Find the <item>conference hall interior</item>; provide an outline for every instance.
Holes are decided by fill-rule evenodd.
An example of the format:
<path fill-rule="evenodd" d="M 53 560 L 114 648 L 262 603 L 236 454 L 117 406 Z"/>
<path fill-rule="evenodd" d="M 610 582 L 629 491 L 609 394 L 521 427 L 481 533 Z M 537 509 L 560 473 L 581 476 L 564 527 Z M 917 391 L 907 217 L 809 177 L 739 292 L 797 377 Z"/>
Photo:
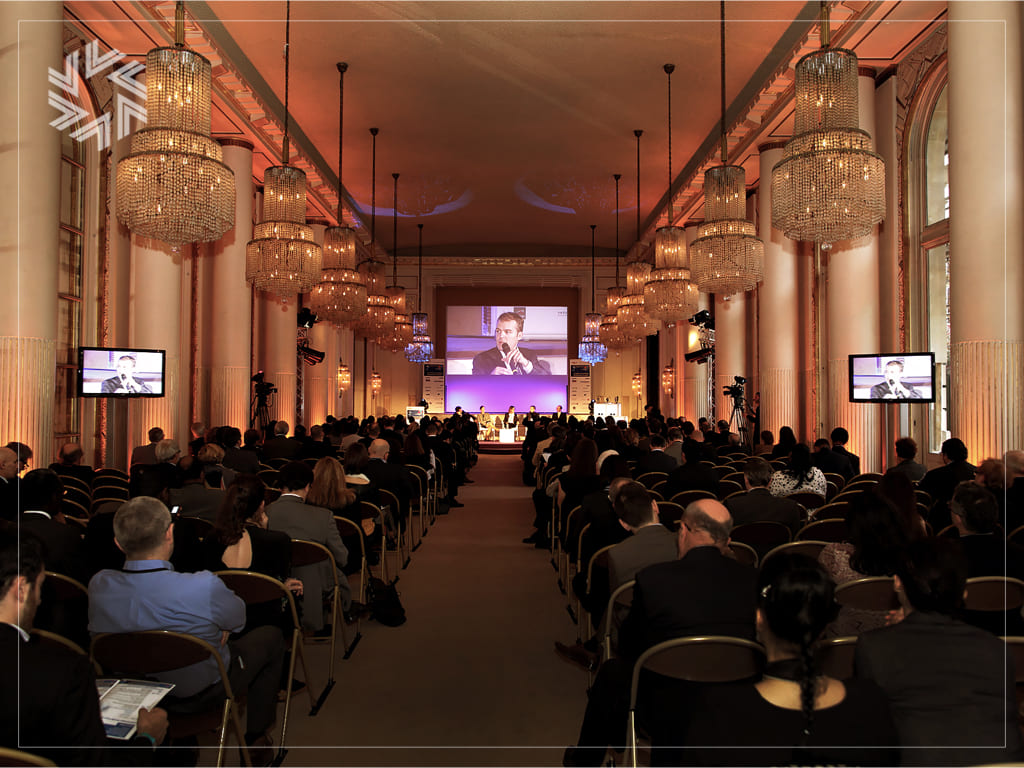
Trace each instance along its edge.
<path fill-rule="evenodd" d="M 1024 5 L 996 0 L 442 1 L 285 0 L 50 0 L 0 2 L 0 159 L 4 280 L 0 290 L 0 765 L 1019 765 L 1024 714 Z M 118 716 L 112 702 L 141 697 Z"/>

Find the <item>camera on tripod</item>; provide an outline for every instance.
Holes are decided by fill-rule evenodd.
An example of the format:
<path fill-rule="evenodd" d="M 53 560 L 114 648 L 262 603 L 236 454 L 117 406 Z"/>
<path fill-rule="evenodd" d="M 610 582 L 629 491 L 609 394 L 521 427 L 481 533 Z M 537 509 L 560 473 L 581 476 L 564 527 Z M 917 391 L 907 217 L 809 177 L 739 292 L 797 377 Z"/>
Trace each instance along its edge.
<path fill-rule="evenodd" d="M 734 376 L 734 385 L 723 386 L 723 393 L 727 396 L 731 397 L 734 401 L 735 406 L 740 406 L 744 398 L 746 378 L 739 376 Z"/>
<path fill-rule="evenodd" d="M 255 394 L 259 397 L 264 398 L 279 391 L 273 383 L 264 381 L 264 372 L 261 370 L 251 377 L 251 381 L 255 386 Z"/>

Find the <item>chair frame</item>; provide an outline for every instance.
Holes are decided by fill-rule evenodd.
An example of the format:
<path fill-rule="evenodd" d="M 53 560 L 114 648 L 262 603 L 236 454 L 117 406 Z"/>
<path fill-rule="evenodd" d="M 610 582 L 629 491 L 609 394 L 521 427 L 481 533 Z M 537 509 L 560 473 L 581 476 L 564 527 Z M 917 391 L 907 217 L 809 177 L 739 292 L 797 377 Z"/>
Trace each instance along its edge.
<path fill-rule="evenodd" d="M 409 547 L 409 537 L 410 521 L 406 520 L 405 530 L 403 531 L 398 518 L 400 511 L 400 501 L 395 493 L 385 488 L 379 488 L 378 492 L 382 501 L 386 501 L 391 508 L 395 511 L 392 518 L 395 522 L 396 551 L 396 582 L 398 579 L 397 572 L 408 567 L 411 560 L 411 551 Z M 385 531 L 387 527 L 385 523 Z"/>
<path fill-rule="evenodd" d="M 696 489 L 681 491 L 673 496 L 668 500 L 685 507 L 687 504 L 697 500 L 706 499 L 718 500 L 716 494 L 707 491 Z M 679 501 L 680 498 L 687 498 L 686 502 Z"/>
<path fill-rule="evenodd" d="M 56 768 L 56 764 L 42 757 L 26 752 L 12 748 L 0 747 L 0 767 L 15 766 L 35 766 L 39 768 Z"/>
<path fill-rule="evenodd" d="M 366 603 L 365 597 L 367 582 L 370 572 L 366 553 L 367 549 L 365 532 L 361 525 L 348 517 L 334 515 L 335 524 L 340 536 L 350 535 L 353 530 L 359 535 L 361 553 L 359 602 Z M 351 526 L 351 531 L 345 530 Z M 359 626 L 357 622 L 357 635 Z"/>
<path fill-rule="evenodd" d="M 737 541 L 729 541 L 729 548 L 737 555 L 742 554 L 751 559 L 750 563 L 755 570 L 759 565 L 759 557 L 756 550 L 751 546 L 743 542 Z M 738 555 L 736 561 L 743 562 Z"/>
<path fill-rule="evenodd" d="M 744 531 L 762 531 L 767 535 L 773 531 L 778 531 L 780 536 L 785 532 L 786 540 L 776 544 L 774 543 L 764 549 L 766 555 L 781 544 L 792 542 L 793 538 L 792 532 L 789 527 L 779 521 L 761 520 L 742 524 L 735 527 L 732 532 L 732 541 L 736 541 L 752 547 L 758 553 L 758 549 L 754 545 L 750 544 L 742 538 Z M 737 537 L 737 532 L 741 534 Z M 758 557 L 760 561 L 760 553 Z"/>
<path fill-rule="evenodd" d="M 901 606 L 895 592 L 895 579 L 890 576 L 878 576 L 876 577 L 865 577 L 844 582 L 836 586 L 835 593 L 835 600 L 842 606 L 863 610 L 895 610 Z M 876 604 L 873 598 L 881 597 L 889 601 L 884 605 Z M 864 593 L 867 593 L 868 599 L 864 600 Z"/>
<path fill-rule="evenodd" d="M 823 540 L 831 542 L 843 541 L 843 538 L 825 538 L 818 536 L 809 536 L 816 531 L 820 533 L 823 530 L 827 530 L 827 526 L 835 526 L 841 523 L 845 531 L 845 520 L 837 518 L 828 518 L 823 520 L 816 520 L 806 524 L 794 535 L 793 540 L 798 541 L 807 540 L 808 537 L 813 540 Z"/>
<path fill-rule="evenodd" d="M 262 597 L 267 597 L 261 591 L 271 592 L 270 599 L 284 597 L 287 603 L 292 620 L 292 633 L 288 674 L 288 687 L 294 678 L 297 656 L 301 662 L 311 707 L 310 716 L 315 716 L 319 710 L 303 645 L 300 641 L 301 629 L 293 593 L 279 580 L 266 574 L 240 569 L 228 569 L 214 572 L 218 577 L 247 604 L 266 602 Z M 290 710 L 291 696 L 289 691 L 285 701 L 280 740 L 276 761 L 279 766 L 287 753 L 286 740 Z"/>
<path fill-rule="evenodd" d="M 695 637 L 679 637 L 664 641 L 649 648 L 640 655 L 634 666 L 630 689 L 630 698 L 627 735 L 627 750 L 629 754 L 629 765 L 634 768 L 638 767 L 638 756 L 636 722 L 636 706 L 641 672 L 644 668 L 651 667 L 653 671 L 681 680 L 696 682 L 730 682 L 744 679 L 755 675 L 759 667 L 763 666 L 765 651 L 761 645 L 749 640 L 727 636 L 699 636 Z M 751 656 L 751 671 L 737 669 L 735 676 L 728 676 L 690 673 L 685 675 L 664 668 L 656 669 L 658 656 L 682 655 L 682 649 L 709 646 L 713 648 L 717 645 L 723 650 L 739 651 L 746 650 Z M 650 663 L 651 659 L 655 659 L 656 663 Z"/>
<path fill-rule="evenodd" d="M 139 644 L 148 640 L 152 643 L 177 643 L 181 649 L 187 649 L 189 644 L 196 647 L 190 649 L 195 656 L 204 650 L 207 658 L 212 657 L 216 662 L 225 694 L 222 712 L 216 766 L 222 767 L 229 721 L 233 728 L 245 766 L 252 765 L 238 713 L 238 703 L 230 682 L 227 670 L 218 650 L 205 640 L 192 635 L 164 630 L 148 630 L 122 633 L 101 633 L 93 637 L 90 648 L 90 658 L 107 672 L 122 676 L 117 667 L 105 662 L 117 657 L 123 660 L 123 652 L 112 651 L 111 656 L 107 657 L 103 649 L 109 644 L 115 644 L 115 648 L 125 643 Z M 150 673 L 157 673 L 179 668 L 193 662 L 168 666 L 167 653 L 146 653 L 146 657 L 156 665 L 143 669 L 125 669 L 128 676 Z"/>
<path fill-rule="evenodd" d="M 853 658 L 858 640 L 858 636 L 843 636 L 822 641 L 815 647 L 814 652 L 818 668 L 821 673 L 840 680 L 848 679 L 853 676 Z"/>
<path fill-rule="evenodd" d="M 607 561 L 607 552 L 616 544 L 611 544 L 603 547 L 595 551 L 588 562 L 587 567 L 587 572 L 585 594 L 589 597 L 591 593 L 593 582 L 593 571 L 596 563 L 602 558 Z M 587 622 L 584 629 L 584 635 L 581 639 L 585 641 L 589 639 L 595 634 L 596 629 L 593 625 L 591 616 L 588 612 L 587 617 Z"/>
<path fill-rule="evenodd" d="M 417 507 L 417 513 L 419 525 L 419 540 L 412 548 L 413 552 L 420 547 L 429 528 L 428 524 L 429 512 L 427 508 L 429 504 L 429 476 L 424 468 L 414 464 L 410 464 L 405 467 L 416 479 L 419 490 L 419 501 Z"/>
<path fill-rule="evenodd" d="M 612 644 L 611 640 L 613 611 L 616 605 L 625 603 L 624 595 L 628 592 L 630 605 L 632 601 L 632 592 L 636 583 L 636 579 L 631 579 L 615 588 L 610 595 L 602 622 L 602 644 L 603 660 L 607 662 L 612 656 Z"/>
<path fill-rule="evenodd" d="M 779 545 L 768 551 L 760 561 L 760 568 L 772 557 L 786 552 L 792 550 L 798 554 L 802 554 L 811 557 L 811 555 L 800 550 L 814 546 L 817 546 L 817 551 L 812 558 L 816 560 L 819 553 L 830 542 L 810 539 L 808 540 L 792 541 Z"/>
<path fill-rule="evenodd" d="M 657 483 L 667 480 L 669 473 L 657 471 L 650 471 L 641 474 L 635 478 L 635 482 L 639 483 L 649 490 L 652 490 Z"/>
<path fill-rule="evenodd" d="M 375 520 L 379 518 L 382 529 L 382 533 L 380 555 L 380 577 L 382 581 L 389 583 L 389 573 L 387 563 L 387 530 L 384 524 L 382 511 L 378 505 L 366 500 L 360 500 L 360 509 L 364 510 L 368 509 L 372 510 Z"/>
<path fill-rule="evenodd" d="M 967 579 L 965 605 L 967 610 L 1007 612 L 1020 609 L 1024 602 L 1024 581 L 1009 576 L 981 576 Z M 1002 598 L 997 604 L 995 597 L 995 592 L 1001 592 Z M 971 594 L 972 586 L 976 587 L 974 598 Z M 979 591 L 983 591 L 981 597 L 977 596 Z M 1002 584 L 1002 591 L 996 588 Z M 1015 600 L 1010 599 L 1015 596 Z"/>

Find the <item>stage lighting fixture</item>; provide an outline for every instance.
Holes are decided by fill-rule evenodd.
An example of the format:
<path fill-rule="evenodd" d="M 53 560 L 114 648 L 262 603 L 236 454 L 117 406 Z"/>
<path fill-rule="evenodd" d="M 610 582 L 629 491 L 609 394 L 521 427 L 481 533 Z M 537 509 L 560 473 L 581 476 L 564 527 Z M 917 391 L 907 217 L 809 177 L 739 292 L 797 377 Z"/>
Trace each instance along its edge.
<path fill-rule="evenodd" d="M 686 362 L 694 362 L 698 364 L 706 363 L 710 357 L 714 355 L 714 348 L 707 348 L 687 353 L 684 356 Z"/>
<path fill-rule="evenodd" d="M 318 316 L 307 307 L 303 307 L 297 314 L 297 327 L 302 328 L 312 328 L 319 320 Z"/>
<path fill-rule="evenodd" d="M 325 357 L 325 353 L 308 346 L 307 344 L 299 344 L 297 350 L 302 356 L 304 361 L 309 365 L 315 365 L 321 363 Z"/>

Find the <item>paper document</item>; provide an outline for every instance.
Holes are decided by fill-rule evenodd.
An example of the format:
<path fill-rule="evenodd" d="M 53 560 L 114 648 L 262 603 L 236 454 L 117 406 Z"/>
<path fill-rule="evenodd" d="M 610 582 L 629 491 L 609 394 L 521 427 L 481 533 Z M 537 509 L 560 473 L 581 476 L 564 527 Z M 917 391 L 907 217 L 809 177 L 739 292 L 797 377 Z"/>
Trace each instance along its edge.
<path fill-rule="evenodd" d="M 175 685 L 168 683 L 138 680 L 98 679 L 97 686 L 101 708 L 101 714 L 107 737 L 124 740 L 129 739 L 135 734 L 139 710 L 143 708 L 152 709 Z"/>

